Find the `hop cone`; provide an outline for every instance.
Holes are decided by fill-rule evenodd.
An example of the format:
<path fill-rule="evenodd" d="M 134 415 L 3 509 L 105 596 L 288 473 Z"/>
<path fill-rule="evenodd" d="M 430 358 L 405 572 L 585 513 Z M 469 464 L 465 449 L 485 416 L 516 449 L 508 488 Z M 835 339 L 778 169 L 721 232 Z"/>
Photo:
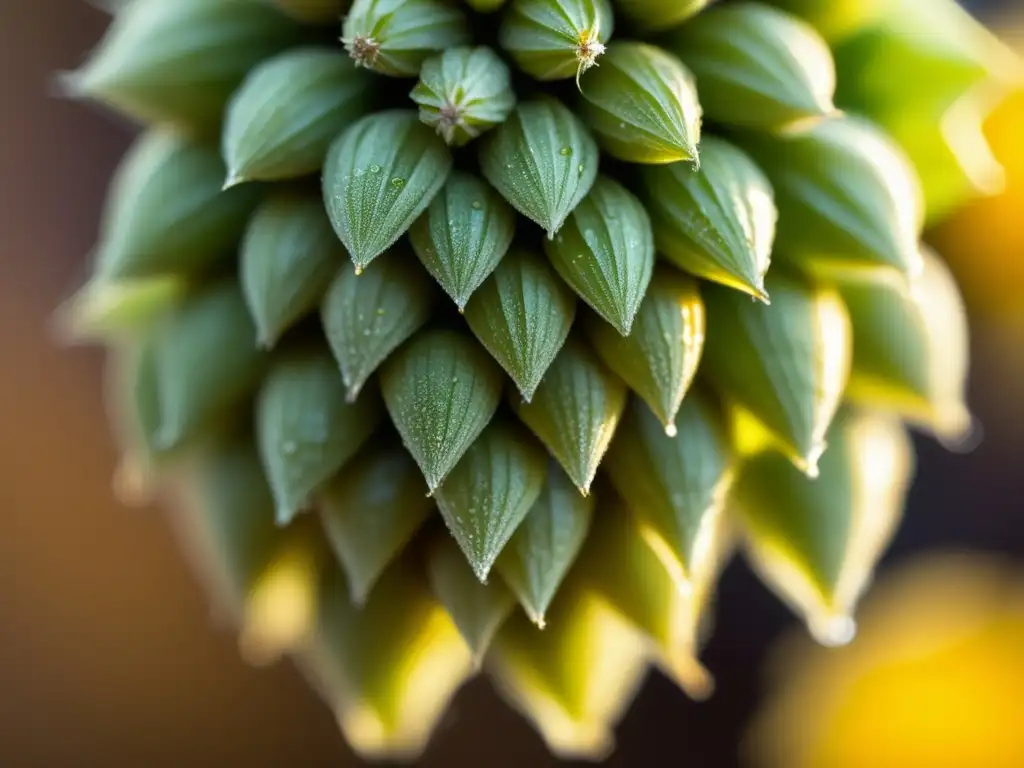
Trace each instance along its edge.
<path fill-rule="evenodd" d="M 448 700 L 468 677 L 483 672 L 559 754 L 598 757 L 611 747 L 614 726 L 652 664 L 695 697 L 710 694 L 711 677 L 698 661 L 718 574 L 737 549 L 826 644 L 851 637 L 855 605 L 898 521 L 913 465 L 906 424 L 955 440 L 967 430 L 965 316 L 943 262 L 920 245 L 925 196 L 906 153 L 873 122 L 835 109 L 836 71 L 825 33 L 857 21 L 856 0 L 807 21 L 768 3 L 697 0 L 147 0 L 115 3 L 109 32 L 68 86 L 144 126 L 112 182 L 90 281 L 67 307 L 72 332 L 108 346 L 111 417 L 125 457 L 116 482 L 134 500 L 159 491 L 217 602 L 238 624 L 243 654 L 256 663 L 290 655 L 331 707 L 352 747 L 370 757 L 410 757 L 423 749 Z M 974 82 L 918 79 L 950 103 Z"/>

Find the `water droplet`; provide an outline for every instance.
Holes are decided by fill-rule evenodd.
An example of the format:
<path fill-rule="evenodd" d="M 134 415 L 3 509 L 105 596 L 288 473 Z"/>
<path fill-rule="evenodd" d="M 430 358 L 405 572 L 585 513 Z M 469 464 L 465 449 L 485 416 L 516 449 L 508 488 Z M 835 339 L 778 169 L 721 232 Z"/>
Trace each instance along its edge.
<path fill-rule="evenodd" d="M 584 164 L 580 163 L 578 166 L 578 172 L 581 176 L 584 172 L 584 168 L 585 170 Z"/>
<path fill-rule="evenodd" d="M 395 177 L 391 179 L 391 185 L 397 188 L 401 188 L 405 185 L 406 181 L 404 178 L 399 177 Z"/>
<path fill-rule="evenodd" d="M 362 177 L 365 173 L 365 169 L 359 168 L 357 168 L 354 173 L 354 174 L 357 178 Z"/>
<path fill-rule="evenodd" d="M 563 146 L 560 151 L 560 155 L 566 157 L 571 155 L 573 150 L 570 146 Z"/>
<path fill-rule="evenodd" d="M 378 164 L 372 164 L 370 167 L 370 172 L 375 174 L 380 172 L 381 168 Z"/>
<path fill-rule="evenodd" d="M 482 201 L 478 200 L 474 200 L 471 205 L 473 209 L 477 210 L 481 210 L 483 206 L 483 205 Z"/>

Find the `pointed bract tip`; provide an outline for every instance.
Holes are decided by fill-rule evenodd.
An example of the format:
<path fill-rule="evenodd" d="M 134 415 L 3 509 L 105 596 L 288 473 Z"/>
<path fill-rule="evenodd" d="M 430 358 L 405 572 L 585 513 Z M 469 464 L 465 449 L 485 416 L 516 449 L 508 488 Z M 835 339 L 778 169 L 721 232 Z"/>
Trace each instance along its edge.
<path fill-rule="evenodd" d="M 291 508 L 291 505 L 283 504 L 278 504 L 275 511 L 275 524 L 280 528 L 285 528 L 294 520 L 299 510 Z"/>
<path fill-rule="evenodd" d="M 248 180 L 242 173 L 235 171 L 230 171 L 222 184 L 221 191 L 226 191 L 232 188 L 247 182 Z"/>
<path fill-rule="evenodd" d="M 245 663 L 253 667 L 262 668 L 272 665 L 282 656 L 282 650 L 277 645 L 259 636 L 257 632 L 247 625 L 242 628 L 238 641 L 239 653 Z"/>
<path fill-rule="evenodd" d="M 141 460 L 131 456 L 125 456 L 118 464 L 115 470 L 112 481 L 112 489 L 115 497 L 118 501 L 126 506 L 139 508 L 149 506 L 154 502 L 156 495 L 153 478 L 147 468 Z"/>
<path fill-rule="evenodd" d="M 358 609 L 362 609 L 365 605 L 374 585 L 374 581 L 357 581 L 350 573 L 346 573 L 349 581 L 349 597 L 351 604 Z"/>
<path fill-rule="evenodd" d="M 538 611 L 528 607 L 524 607 L 528 618 L 539 630 L 544 630 L 546 627 L 546 616 L 544 611 Z"/>
<path fill-rule="evenodd" d="M 963 404 L 957 403 L 954 407 L 950 408 L 948 413 L 941 416 L 936 431 L 936 438 L 942 447 L 953 453 L 965 455 L 974 452 L 984 440 L 984 426 Z"/>
<path fill-rule="evenodd" d="M 436 491 L 440 488 L 443 483 L 445 478 L 443 476 L 439 476 L 432 474 L 429 475 L 424 472 L 424 478 L 427 484 L 428 490 L 427 497 L 433 497 Z"/>
<path fill-rule="evenodd" d="M 60 71 L 50 79 L 48 90 L 50 96 L 55 98 L 72 99 L 86 98 L 89 94 L 88 80 L 83 70 Z"/>
<path fill-rule="evenodd" d="M 54 310 L 47 323 L 48 333 L 54 343 L 60 346 L 70 346 L 91 340 L 93 334 L 90 328 L 88 307 L 83 307 L 84 301 L 82 295 L 76 294 Z"/>
<path fill-rule="evenodd" d="M 256 347 L 261 350 L 268 351 L 274 347 L 277 341 L 277 336 L 264 329 L 262 330 L 258 330 L 255 340 Z"/>
<path fill-rule="evenodd" d="M 620 336 L 624 337 L 628 337 L 631 333 L 635 317 L 622 318 L 618 318 L 613 322 L 611 323 Z"/>
<path fill-rule="evenodd" d="M 472 667 L 473 672 L 480 672 L 483 667 L 484 661 L 487 655 L 488 648 L 486 646 L 480 649 L 470 648 L 471 654 L 470 662 Z"/>
<path fill-rule="evenodd" d="M 357 400 L 361 391 L 362 383 L 352 384 L 347 386 L 346 393 L 346 402 L 350 404 L 355 403 Z"/>
<path fill-rule="evenodd" d="M 811 480 L 816 480 L 820 474 L 819 463 L 827 448 L 827 442 L 821 441 L 807 452 L 805 456 L 801 457 L 797 463 L 797 467 Z"/>
<path fill-rule="evenodd" d="M 156 448 L 161 451 L 167 451 L 176 447 L 183 437 L 181 430 L 177 425 L 163 423 L 154 434 L 153 442 Z"/>
<path fill-rule="evenodd" d="M 828 647 L 839 647 L 847 645 L 853 641 L 856 635 L 857 629 L 856 623 L 850 615 L 830 615 L 818 617 L 811 617 L 808 621 L 808 629 L 815 640 L 822 645 Z"/>
<path fill-rule="evenodd" d="M 700 702 L 710 699 L 715 690 L 715 679 L 693 654 L 689 648 L 676 650 L 666 661 L 671 676 L 692 700 Z"/>
<path fill-rule="evenodd" d="M 481 584 L 485 586 L 488 584 L 489 575 L 493 565 L 493 560 L 486 562 L 474 562 L 470 563 L 472 569 L 476 577 Z"/>

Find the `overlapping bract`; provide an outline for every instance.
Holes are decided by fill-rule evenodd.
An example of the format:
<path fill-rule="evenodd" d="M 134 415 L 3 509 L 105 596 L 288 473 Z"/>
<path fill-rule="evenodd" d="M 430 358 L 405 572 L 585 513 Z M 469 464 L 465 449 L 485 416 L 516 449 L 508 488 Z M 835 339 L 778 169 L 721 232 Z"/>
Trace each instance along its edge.
<path fill-rule="evenodd" d="M 369 755 L 414 756 L 462 681 L 482 667 L 559 754 L 599 756 L 649 664 L 657 666 L 693 696 L 708 695 L 711 679 L 697 659 L 717 576 L 735 548 L 746 550 L 759 575 L 829 643 L 849 635 L 855 603 L 898 520 L 913 466 L 902 420 L 951 438 L 970 424 L 963 398 L 967 355 L 962 306 L 942 263 L 919 246 L 925 201 L 909 160 L 877 127 L 834 110 L 835 72 L 825 37 L 796 16 L 763 3 L 692 0 L 510 0 L 498 18 L 502 50 L 471 46 L 474 28 L 505 2 L 414 0 L 181 0 L 132 0 L 117 11 L 110 34 L 71 85 L 147 124 L 114 180 L 91 282 L 71 304 L 73 331 L 110 343 L 112 416 L 126 457 L 121 479 L 173 489 L 176 522 L 198 550 L 212 589 L 242 626 L 243 651 L 257 662 L 291 653 L 334 711 L 352 746 Z M 812 18 L 830 40 L 858 20 L 855 1 Z M 617 16 L 658 32 L 642 43 L 615 38 Z M 514 95 L 512 69 L 521 78 L 570 82 Z M 965 78 L 929 81 L 943 98 L 955 99 Z M 322 42 L 346 9 L 333 49 Z"/>

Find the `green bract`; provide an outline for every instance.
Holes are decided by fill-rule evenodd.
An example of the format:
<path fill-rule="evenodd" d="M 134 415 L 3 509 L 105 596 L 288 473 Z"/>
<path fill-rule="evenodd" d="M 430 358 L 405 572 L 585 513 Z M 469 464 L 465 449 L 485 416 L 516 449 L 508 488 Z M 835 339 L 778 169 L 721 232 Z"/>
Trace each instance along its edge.
<path fill-rule="evenodd" d="M 529 401 L 568 335 L 575 316 L 576 302 L 571 292 L 543 260 L 522 250 L 516 250 L 505 258 L 491 277 L 474 296 L 466 310 L 466 320 L 478 340 L 502 366 L 515 383 L 524 399 Z"/>
<path fill-rule="evenodd" d="M 712 8 L 674 33 L 669 46 L 695 74 L 700 85 L 700 102 L 707 116 L 718 122 L 771 129 L 831 112 L 835 85 L 835 69 L 828 46 L 812 27 L 762 3 L 742 1 Z"/>
<path fill-rule="evenodd" d="M 242 241 L 240 253 L 240 280 L 243 292 L 257 329 L 257 344 L 272 348 L 281 334 L 315 308 L 334 274 L 345 262 L 345 253 L 334 234 L 319 198 L 313 193 L 302 195 L 282 192 L 267 199 L 253 215 Z"/>
<path fill-rule="evenodd" d="M 416 759 L 462 683 L 483 673 L 561 757 L 598 759 L 613 749 L 615 728 L 651 666 L 695 699 L 710 696 L 714 682 L 701 661 L 719 577 L 737 550 L 824 643 L 849 639 L 855 606 L 899 518 L 913 465 L 904 424 L 950 440 L 963 439 L 972 422 L 964 396 L 969 360 L 963 303 L 947 269 L 920 241 L 922 225 L 1000 178 L 980 143 L 982 119 L 1021 65 L 948 0 L 108 0 L 111 30 L 69 84 L 145 125 L 112 181 L 87 283 L 60 311 L 67 335 L 109 345 L 106 388 L 113 433 L 122 455 L 115 486 L 127 503 L 165 498 L 220 611 L 238 627 L 242 654 L 260 664 L 288 654 L 326 702 L 352 748 L 367 759 Z"/>
<path fill-rule="evenodd" d="M 178 0 L 170 3 L 159 0 L 131 0 L 117 14 L 106 35 L 90 62 L 66 80 L 71 92 L 95 98 L 132 118 L 148 123 L 169 123 L 188 130 L 206 133 L 217 129 L 226 100 L 254 65 L 301 40 L 300 29 L 268 5 L 239 0 Z"/>
<path fill-rule="evenodd" d="M 409 238 L 420 260 L 434 278 L 462 310 L 473 293 L 495 268 L 504 256 L 512 241 L 516 223 L 515 213 L 494 189 L 478 178 L 455 171 L 425 213 L 410 228 Z"/>
<path fill-rule="evenodd" d="M 555 238 L 545 243 L 546 253 L 563 280 L 606 321 L 612 325 L 623 335 L 628 335 L 651 278 L 655 256 L 653 235 L 650 220 L 642 204 L 619 184 L 606 177 L 599 177 L 588 195 L 577 206 Z"/>
<path fill-rule="evenodd" d="M 834 117 L 770 143 L 759 136 L 747 144 L 773 184 L 780 213 L 778 239 L 778 254 L 807 270 L 831 273 L 886 267 L 913 274 L 920 271 L 921 261 L 918 244 L 923 218 L 922 194 L 910 163 L 896 145 L 870 124 L 854 118 Z"/>
<path fill-rule="evenodd" d="M 351 265 L 344 265 L 327 288 L 321 306 L 320 319 L 325 335 L 339 366 L 350 399 L 354 400 L 366 382 L 384 360 L 429 319 L 432 303 L 432 290 L 424 283 L 422 274 L 403 268 L 403 261 L 407 262 L 411 256 L 407 249 L 397 247 L 378 259 L 359 275 Z"/>
<path fill-rule="evenodd" d="M 409 111 L 389 111 L 365 117 L 346 130 L 332 145 L 326 158 L 323 177 L 323 191 L 326 208 L 339 238 L 347 248 L 358 273 L 401 236 L 440 190 L 451 168 L 452 160 L 444 144 Z"/>
<path fill-rule="evenodd" d="M 609 47 L 601 66 L 591 71 L 581 80 L 582 112 L 589 126 L 594 130 L 603 149 L 615 157 L 630 162 L 656 164 L 698 159 L 702 111 L 692 73 L 669 53 L 653 46 L 636 43 L 616 42 Z"/>
<path fill-rule="evenodd" d="M 490 570 L 501 551 L 534 503 L 542 488 L 547 467 L 543 449 L 520 427 L 510 428 L 499 421 L 489 426 L 478 440 L 474 442 L 437 491 L 438 506 L 447 525 L 479 580 L 486 583 Z"/>
<path fill-rule="evenodd" d="M 421 335 L 388 361 L 382 373 L 382 390 L 389 413 L 407 448 L 420 467 L 431 491 L 435 490 L 490 421 L 499 403 L 502 384 L 500 370 L 481 348 L 464 335 L 451 332 L 434 332 Z"/>
<path fill-rule="evenodd" d="M 274 180 L 298 177 L 317 171 L 322 167 L 330 143 L 351 121 L 363 114 L 367 106 L 371 79 L 340 52 L 330 48 L 310 47 L 290 50 L 268 60 L 251 72 L 228 104 L 222 142 L 222 152 L 228 167 L 228 185 L 251 180 Z"/>
<path fill-rule="evenodd" d="M 550 239 L 559 230 L 567 217 L 589 191 L 597 175 L 598 149 L 583 123 L 558 101 L 546 99 L 541 101 L 522 103 L 516 108 L 508 120 L 483 140 L 479 155 L 481 170 L 489 182 L 521 213 L 545 229 Z"/>
<path fill-rule="evenodd" d="M 276 501 L 278 521 L 283 524 L 288 522 L 312 500 L 312 496 L 359 448 L 374 430 L 381 410 L 375 396 L 365 396 L 357 403 L 347 402 L 341 377 L 327 348 L 311 348 L 285 351 L 273 363 L 258 397 L 256 408 L 256 425 L 258 445 Z"/>
<path fill-rule="evenodd" d="M 645 169 L 643 173 L 644 200 L 652 218 L 656 244 L 660 253 L 679 267 L 697 276 L 723 284 L 767 302 L 764 280 L 772 256 L 778 216 L 772 187 L 763 173 L 746 154 L 721 139 L 708 137 L 701 143 L 701 167 L 680 163 Z"/>
<path fill-rule="evenodd" d="M 221 191 L 225 168 L 215 149 L 189 140 L 169 131 L 150 131 L 136 141 L 116 172 L 104 211 L 97 253 L 97 271 L 105 277 L 127 277 L 166 274 L 187 274 L 205 269 L 220 258 L 226 258 L 241 236 L 249 216 L 258 200 L 258 189 L 244 188 Z"/>

